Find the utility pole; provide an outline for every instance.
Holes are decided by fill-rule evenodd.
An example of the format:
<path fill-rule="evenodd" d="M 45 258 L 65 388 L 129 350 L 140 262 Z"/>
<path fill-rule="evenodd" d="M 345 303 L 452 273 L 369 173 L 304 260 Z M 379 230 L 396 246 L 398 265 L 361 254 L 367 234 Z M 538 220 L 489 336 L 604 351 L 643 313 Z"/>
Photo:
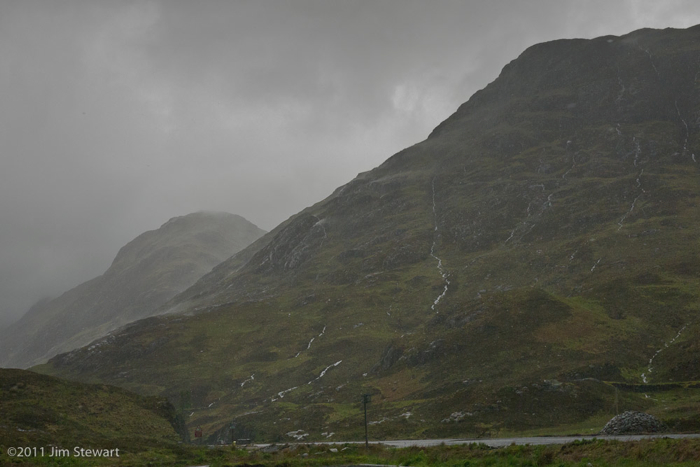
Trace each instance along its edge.
<path fill-rule="evenodd" d="M 366 448 L 368 448 L 368 433 L 367 412 L 367 405 L 371 400 L 371 395 L 369 394 L 362 394 L 364 410 L 365 433 L 365 438 Z"/>

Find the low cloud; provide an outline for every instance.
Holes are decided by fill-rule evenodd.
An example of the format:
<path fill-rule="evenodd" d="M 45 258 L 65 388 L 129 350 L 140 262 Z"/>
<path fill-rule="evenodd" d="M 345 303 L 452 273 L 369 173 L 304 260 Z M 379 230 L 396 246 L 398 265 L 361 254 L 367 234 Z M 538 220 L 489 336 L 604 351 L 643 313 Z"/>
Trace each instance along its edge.
<path fill-rule="evenodd" d="M 0 94 L 3 100 L 0 112 L 0 322 L 14 319 L 40 297 L 57 294 L 105 271 L 120 247 L 143 231 L 156 228 L 171 217 L 202 209 L 234 212 L 268 230 L 303 208 L 322 199 L 358 173 L 375 167 L 394 153 L 425 138 L 434 127 L 474 93 L 496 78 L 501 68 L 533 43 L 560 38 L 623 34 L 642 27 L 687 27 L 700 22 L 700 6 L 694 2 L 454 1 L 239 1 L 67 1 L 51 2 L 29 0 L 0 4 Z"/>

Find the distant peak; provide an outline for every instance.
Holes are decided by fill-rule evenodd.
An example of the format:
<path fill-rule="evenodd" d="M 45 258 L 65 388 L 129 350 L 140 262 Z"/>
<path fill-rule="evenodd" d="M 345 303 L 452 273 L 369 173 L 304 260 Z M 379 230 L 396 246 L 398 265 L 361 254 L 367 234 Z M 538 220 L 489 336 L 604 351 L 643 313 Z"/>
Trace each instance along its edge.
<path fill-rule="evenodd" d="M 204 210 L 191 213 L 185 215 L 173 217 L 163 224 L 162 227 L 172 223 L 176 223 L 182 221 L 196 220 L 207 219 L 215 219 L 219 220 L 226 219 L 237 219 L 246 220 L 242 216 L 222 211 L 211 211 Z"/>

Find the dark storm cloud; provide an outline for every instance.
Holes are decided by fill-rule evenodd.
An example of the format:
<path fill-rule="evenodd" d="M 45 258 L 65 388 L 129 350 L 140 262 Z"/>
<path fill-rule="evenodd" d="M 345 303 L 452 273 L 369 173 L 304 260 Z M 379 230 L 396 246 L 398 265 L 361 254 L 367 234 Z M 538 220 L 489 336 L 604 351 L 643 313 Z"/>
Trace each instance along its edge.
<path fill-rule="evenodd" d="M 331 193 L 333 189 L 405 147 L 418 142 L 472 94 L 496 78 L 501 68 L 531 44 L 559 38 L 622 34 L 641 27 L 687 27 L 700 21 L 700 7 L 690 1 L 418 1 L 402 0 L 366 1 L 24 1 L 0 3 L 0 257 L 0 322 L 15 317 L 43 295 L 54 295 L 105 271 L 119 247 L 143 231 L 156 228 L 170 217 L 202 209 L 234 212 L 267 229 Z"/>

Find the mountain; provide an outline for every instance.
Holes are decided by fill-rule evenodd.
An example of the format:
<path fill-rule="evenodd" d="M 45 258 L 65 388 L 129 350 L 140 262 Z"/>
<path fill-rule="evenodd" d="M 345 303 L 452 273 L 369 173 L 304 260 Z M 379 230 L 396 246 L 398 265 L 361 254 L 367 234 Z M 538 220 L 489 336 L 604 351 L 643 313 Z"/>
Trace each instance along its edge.
<path fill-rule="evenodd" d="M 0 446 L 4 446 L 0 458 L 4 465 L 12 465 L 20 459 L 4 458 L 8 447 L 28 447 L 39 449 L 39 455 L 27 455 L 22 457 L 42 457 L 40 449 L 44 448 L 45 457 L 50 457 L 51 446 L 70 450 L 72 456 L 74 446 L 89 449 L 110 449 L 121 448 L 121 455 L 157 445 L 174 446 L 181 439 L 174 427 L 179 427 L 175 408 L 162 398 L 145 398 L 116 387 L 70 382 L 24 370 L 12 369 L 0 369 L 0 411 L 2 418 L 0 425 Z M 116 457 L 114 452 L 110 457 Z"/>
<path fill-rule="evenodd" d="M 699 247 L 700 213 L 700 26 L 683 30 L 641 30 L 622 36 L 556 41 L 535 45 L 504 67 L 498 78 L 463 104 L 425 140 L 394 155 L 377 168 L 361 174 L 321 202 L 307 208 L 220 265 L 164 306 L 174 314 L 142 320 L 82 349 L 58 356 L 36 370 L 86 381 L 103 381 L 145 393 L 172 397 L 189 390 L 195 408 L 188 422 L 224 437 L 233 422 L 238 436 L 266 440 L 363 438 L 361 394 L 373 394 L 369 407 L 370 437 L 445 437 L 522 432 L 597 432 L 617 410 L 647 410 L 674 427 L 700 427 L 696 389 L 700 384 L 700 255 Z"/>
<path fill-rule="evenodd" d="M 250 244 L 265 232 L 241 217 L 233 214 L 214 212 L 199 212 L 171 219 L 156 230 L 145 232 L 121 248 L 108 270 L 102 275 L 78 286 L 57 298 L 38 302 L 17 322 L 0 331 L 0 365 L 6 367 L 25 367 L 44 362 L 54 355 L 83 346 L 123 325 L 158 313 L 157 308 L 178 293 L 184 290 L 219 263 Z"/>

